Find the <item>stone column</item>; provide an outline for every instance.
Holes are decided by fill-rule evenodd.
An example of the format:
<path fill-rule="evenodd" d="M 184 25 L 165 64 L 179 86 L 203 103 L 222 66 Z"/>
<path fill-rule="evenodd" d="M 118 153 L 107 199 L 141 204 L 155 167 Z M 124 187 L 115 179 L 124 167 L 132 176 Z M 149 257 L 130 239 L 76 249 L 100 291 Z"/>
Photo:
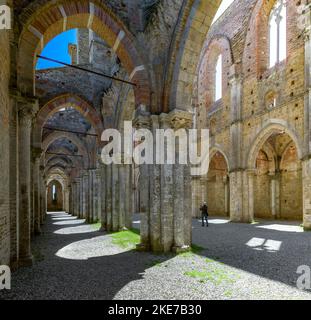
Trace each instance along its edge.
<path fill-rule="evenodd" d="M 106 229 L 108 232 L 112 230 L 112 165 L 106 165 L 105 172 L 106 170 L 105 189 L 106 189 L 105 196 L 106 197 L 105 204 L 106 227 Z"/>
<path fill-rule="evenodd" d="M 46 176 L 47 175 L 43 174 L 42 181 L 42 190 L 43 204 L 43 208 L 41 218 L 41 224 L 43 225 L 46 219 L 47 211 L 47 183 Z"/>
<path fill-rule="evenodd" d="M 139 187 L 140 214 L 141 218 L 140 233 L 141 243 L 137 246 L 137 250 L 146 251 L 150 249 L 150 180 L 150 173 L 149 171 L 150 167 L 147 163 L 139 166 L 139 182 L 138 189 Z M 150 129 L 150 113 L 145 111 L 143 106 L 136 111 L 136 116 L 133 122 L 133 126 L 137 129 Z"/>
<path fill-rule="evenodd" d="M 119 174 L 119 165 L 112 164 L 112 169 L 112 231 L 115 232 L 119 231 L 120 225 L 120 216 L 119 218 L 120 212 L 120 194 L 119 187 L 120 189 Z"/>
<path fill-rule="evenodd" d="M 78 177 L 78 182 L 79 182 L 78 186 L 79 190 L 78 188 L 77 192 L 79 204 L 78 209 L 78 216 L 81 220 L 82 219 L 84 218 L 83 213 L 83 203 L 84 191 L 83 193 L 84 183 L 83 177 L 82 175 L 79 179 Z"/>
<path fill-rule="evenodd" d="M 280 216 L 280 174 L 281 173 L 277 172 L 270 176 L 271 196 L 271 212 L 273 217 L 275 218 L 279 218 Z"/>
<path fill-rule="evenodd" d="M 100 181 L 99 185 L 100 201 L 101 202 L 99 212 L 99 216 L 101 224 L 101 228 L 100 231 L 105 232 L 107 228 L 107 215 L 106 200 L 107 196 L 106 195 L 107 189 L 107 184 L 106 180 L 107 178 L 106 171 L 107 167 L 102 163 L 100 163 Z"/>
<path fill-rule="evenodd" d="M 95 184 L 94 179 L 94 170 L 88 170 L 88 209 L 87 222 L 89 223 L 93 223 L 94 221 L 94 198 L 95 194 L 94 185 Z"/>
<path fill-rule="evenodd" d="M 41 183 L 40 182 L 40 159 L 42 154 L 42 150 L 38 148 L 32 148 L 33 171 L 33 193 L 34 203 L 33 207 L 34 217 L 34 232 L 37 234 L 41 234 L 41 216 L 42 214 L 40 204 Z"/>
<path fill-rule="evenodd" d="M 236 170 L 231 172 L 230 172 L 229 176 L 230 190 L 230 221 L 233 222 L 242 222 L 243 220 L 243 170 Z"/>
<path fill-rule="evenodd" d="M 82 206 L 83 204 L 82 211 L 82 216 L 88 223 L 89 219 L 89 180 L 89 175 L 87 171 L 86 170 L 83 174 L 83 188 L 82 186 L 83 193 Z"/>
<path fill-rule="evenodd" d="M 224 190 L 225 196 L 224 194 L 225 204 L 225 212 L 226 216 L 229 216 L 230 214 L 229 210 L 230 204 L 230 197 L 229 182 L 227 174 L 225 177 L 224 175 L 224 181 L 223 179 L 224 185 Z"/>
<path fill-rule="evenodd" d="M 302 171 L 303 193 L 303 225 L 305 230 L 311 231 L 311 158 L 307 158 L 302 161 Z"/>
<path fill-rule="evenodd" d="M 31 237 L 31 215 L 30 211 L 31 171 L 30 163 L 31 159 L 30 149 L 32 120 L 34 111 L 33 105 L 24 105 L 19 108 L 18 119 L 19 125 L 18 129 L 19 153 L 19 223 L 19 266 L 27 266 L 32 265 L 32 257 L 30 245 Z"/>
<path fill-rule="evenodd" d="M 244 222 L 250 222 L 248 223 L 254 222 L 254 181 L 255 171 L 253 170 L 249 170 L 247 171 L 248 187 L 248 207 L 245 211 L 246 214 L 244 216 Z"/>
<path fill-rule="evenodd" d="M 102 192 L 103 192 L 101 176 L 101 171 L 102 170 L 98 169 L 96 171 L 95 177 L 96 176 L 96 213 L 96 221 L 97 221 L 101 222 L 102 212 Z"/>

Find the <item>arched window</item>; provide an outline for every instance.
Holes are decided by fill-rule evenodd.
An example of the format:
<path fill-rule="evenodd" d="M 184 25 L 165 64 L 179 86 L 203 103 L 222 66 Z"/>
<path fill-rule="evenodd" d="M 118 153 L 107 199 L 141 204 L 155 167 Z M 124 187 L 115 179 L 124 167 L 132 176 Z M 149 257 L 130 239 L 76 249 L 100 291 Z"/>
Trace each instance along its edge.
<path fill-rule="evenodd" d="M 219 55 L 218 59 L 217 59 L 215 75 L 215 101 L 217 101 L 222 98 L 222 55 Z"/>
<path fill-rule="evenodd" d="M 287 31 L 286 24 L 287 26 L 286 19 L 286 4 L 285 0 L 278 0 L 272 10 L 270 16 L 269 28 L 270 58 L 270 68 L 275 66 L 278 63 L 286 59 L 287 53 Z"/>
<path fill-rule="evenodd" d="M 56 199 L 56 188 L 55 184 L 53 184 L 52 189 L 52 197 L 55 202 Z"/>

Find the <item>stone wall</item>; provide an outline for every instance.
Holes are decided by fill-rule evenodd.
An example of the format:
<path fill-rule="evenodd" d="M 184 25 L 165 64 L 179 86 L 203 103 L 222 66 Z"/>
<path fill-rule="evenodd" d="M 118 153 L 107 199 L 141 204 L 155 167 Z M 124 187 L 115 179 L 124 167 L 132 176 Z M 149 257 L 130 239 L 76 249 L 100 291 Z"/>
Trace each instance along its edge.
<path fill-rule="evenodd" d="M 269 138 L 277 133 L 282 134 L 282 128 L 290 133 L 290 140 L 300 152 L 293 164 L 298 168 L 284 169 L 280 175 L 279 201 L 278 218 L 302 220 L 303 203 L 302 198 L 301 158 L 304 148 L 306 124 L 304 116 L 305 110 L 305 44 L 299 28 L 297 8 L 295 2 L 288 2 L 287 9 L 287 59 L 273 68 L 269 68 L 268 25 L 270 11 L 275 1 L 244 1 L 235 2 L 211 28 L 202 51 L 196 87 L 193 100 L 197 102 L 198 128 L 210 128 L 211 140 L 211 147 L 216 147 L 228 156 L 230 170 L 236 172 L 231 174 L 230 189 L 231 199 L 232 219 L 250 221 L 254 217 L 273 218 L 272 211 L 275 201 L 271 199 L 271 172 L 262 172 L 257 162 L 250 163 L 250 159 L 260 157 L 259 151 Z M 211 62 L 221 53 L 224 57 L 223 66 L 223 98 L 219 102 L 213 103 L 213 87 L 215 67 Z M 284 148 L 280 151 L 276 149 L 277 156 L 286 164 L 288 156 Z M 206 187 L 214 194 L 216 184 L 207 183 Z M 271 97 L 276 99 L 275 104 L 271 107 Z M 222 195 L 215 197 L 222 203 Z M 273 129 L 273 124 L 279 126 L 279 130 Z M 256 150 L 252 147 L 256 144 L 260 147 Z M 268 131 L 260 137 L 266 127 Z M 279 145 L 285 145 L 285 141 Z"/>
<path fill-rule="evenodd" d="M 0 59 L 1 63 L 0 74 L 0 135 L 1 139 L 0 148 L 0 182 L 1 180 L 0 189 L 0 264 L 9 264 L 10 260 L 10 208 L 9 185 L 10 181 L 9 178 L 9 167 L 10 159 L 8 150 L 10 149 L 9 138 L 9 123 L 10 109 L 9 92 L 10 62 L 9 33 L 8 31 L 0 30 Z"/>

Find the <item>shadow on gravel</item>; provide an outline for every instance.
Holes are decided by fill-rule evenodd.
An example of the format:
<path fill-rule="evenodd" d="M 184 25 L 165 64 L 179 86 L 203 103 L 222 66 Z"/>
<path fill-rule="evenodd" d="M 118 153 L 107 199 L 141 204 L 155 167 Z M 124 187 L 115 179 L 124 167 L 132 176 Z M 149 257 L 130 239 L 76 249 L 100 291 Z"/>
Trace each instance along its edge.
<path fill-rule="evenodd" d="M 77 260 L 65 259 L 55 255 L 59 250 L 76 242 L 94 239 L 100 237 L 107 235 L 107 233 L 99 232 L 95 230 L 88 233 L 60 234 L 54 234 L 60 228 L 64 228 L 64 225 L 55 225 L 52 219 L 56 214 L 48 216 L 46 224 L 43 229 L 43 233 L 41 237 L 36 237 L 32 244 L 35 258 L 35 264 L 30 268 L 21 268 L 12 274 L 12 291 L 0 291 L 0 299 L 54 299 L 58 300 L 91 299 L 95 300 L 98 299 L 111 300 L 125 286 L 130 282 L 142 279 L 144 274 L 145 270 L 151 267 L 155 260 L 163 262 L 169 257 L 158 256 L 154 256 L 148 253 L 140 253 L 135 250 L 128 251 L 115 254 L 90 258 L 86 260 Z M 70 224 L 65 227 L 72 227 Z M 63 215 L 65 219 L 69 217 Z"/>
<path fill-rule="evenodd" d="M 295 226 L 288 222 L 274 221 L 267 221 L 252 225 L 248 224 L 220 222 L 212 223 L 216 219 L 211 218 L 209 228 L 203 228 L 199 220 L 193 220 L 193 243 L 204 248 L 199 254 L 203 256 L 220 262 L 232 267 L 275 281 L 281 282 L 287 285 L 295 287 L 298 277 L 297 268 L 302 265 L 306 265 L 311 267 L 311 232 L 297 232 L 298 224 Z"/>

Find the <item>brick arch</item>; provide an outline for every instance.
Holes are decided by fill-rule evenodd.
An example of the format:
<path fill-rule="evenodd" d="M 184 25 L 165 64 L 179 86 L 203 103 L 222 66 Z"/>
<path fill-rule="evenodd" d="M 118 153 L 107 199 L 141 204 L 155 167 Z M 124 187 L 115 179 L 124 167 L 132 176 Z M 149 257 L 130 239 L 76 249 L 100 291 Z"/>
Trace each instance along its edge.
<path fill-rule="evenodd" d="M 53 159 L 48 161 L 45 167 L 46 172 L 48 170 L 50 169 L 48 168 L 54 167 L 54 166 L 59 164 L 65 167 L 69 165 L 69 163 L 62 158 L 56 157 L 57 158 L 53 158 Z"/>
<path fill-rule="evenodd" d="M 248 32 L 246 38 L 245 46 L 243 56 L 243 72 L 245 76 L 257 74 L 255 75 L 260 76 L 269 68 L 269 22 L 270 14 L 277 0 L 266 1 L 264 0 L 258 0 L 252 12 L 252 14 L 249 20 Z M 287 1 L 287 48 L 288 54 L 291 50 L 291 46 L 297 46 L 299 41 L 304 41 L 301 39 L 297 39 L 298 15 L 297 9 L 295 1 Z M 293 38 L 296 39 L 293 43 L 289 40 Z"/>
<path fill-rule="evenodd" d="M 59 168 L 51 168 L 47 173 L 47 185 L 48 187 L 50 183 L 55 180 L 59 182 L 64 190 L 67 188 L 68 184 L 68 176 Z M 50 171 L 52 172 L 49 172 Z"/>
<path fill-rule="evenodd" d="M 66 94 L 57 97 L 46 103 L 38 112 L 34 129 L 34 139 L 38 145 L 41 141 L 43 127 L 47 120 L 52 116 L 63 108 L 72 107 L 80 113 L 92 126 L 95 130 L 96 134 L 98 135 L 97 140 L 99 145 L 101 143 L 100 138 L 102 133 L 104 129 L 103 123 L 101 119 L 101 115 L 97 111 L 96 109 L 83 99 L 76 95 L 70 94 Z"/>
<path fill-rule="evenodd" d="M 175 108 L 183 110 L 191 110 L 193 89 L 195 81 L 197 68 L 199 63 L 202 49 L 209 29 L 215 15 L 220 5 L 221 0 L 187 0 L 183 8 L 179 21 L 178 29 L 182 31 L 177 32 L 170 51 L 170 57 L 171 61 L 167 71 L 166 82 L 163 105 L 166 112 Z"/>
<path fill-rule="evenodd" d="M 35 92 L 34 79 L 34 72 L 37 59 L 35 55 L 40 54 L 46 44 L 57 35 L 65 31 L 75 28 L 87 28 L 92 30 L 98 34 L 116 53 L 129 76 L 129 80 L 133 82 L 137 85 L 134 89 L 136 106 L 142 104 L 150 108 L 150 81 L 147 66 L 144 62 L 136 41 L 132 34 L 128 31 L 124 24 L 99 0 L 90 1 L 86 0 L 63 0 L 55 2 L 50 1 L 38 10 L 34 10 L 30 16 L 23 24 L 23 27 L 19 41 L 18 62 L 18 72 L 17 76 L 18 86 L 22 92 L 32 96 Z M 31 4 L 29 10 L 31 13 Z"/>
<path fill-rule="evenodd" d="M 86 147 L 80 139 L 74 134 L 67 132 L 53 132 L 46 137 L 42 144 L 43 153 L 45 154 L 45 153 L 50 145 L 54 142 L 60 139 L 65 138 L 69 139 L 78 149 L 79 150 L 79 154 L 83 156 L 83 159 L 85 168 L 88 168 L 90 164 L 90 158 Z"/>
<path fill-rule="evenodd" d="M 297 149 L 298 157 L 300 159 L 302 159 L 302 144 L 301 139 L 297 136 L 296 132 L 292 129 L 286 121 L 280 120 L 268 120 L 261 131 L 257 135 L 251 144 L 251 146 L 245 159 L 247 168 L 252 170 L 256 170 L 256 160 L 259 152 L 269 137 L 274 133 L 285 133 L 291 138 Z"/>
<path fill-rule="evenodd" d="M 216 35 L 206 43 L 201 55 L 200 60 L 196 74 L 197 74 L 197 83 L 195 87 L 197 91 L 196 96 L 197 96 L 199 108 L 204 106 L 207 108 L 211 106 L 214 102 L 214 95 L 215 85 L 214 85 L 216 66 L 217 60 L 220 54 L 222 55 L 222 62 L 223 68 L 222 77 L 223 97 L 226 93 L 225 87 L 226 88 L 229 80 L 230 68 L 234 62 L 233 54 L 231 44 L 229 38 L 223 35 Z"/>
<path fill-rule="evenodd" d="M 64 156 L 51 155 L 47 154 L 45 156 L 45 161 L 44 165 L 47 165 L 49 160 L 50 161 L 53 158 L 64 158 L 68 159 L 71 163 L 71 164 L 77 168 L 80 168 L 81 166 L 81 161 L 80 163 L 76 157 L 70 157 L 70 153 L 67 149 L 63 148 L 59 148 L 58 151 L 58 152 L 63 154 L 66 155 L 67 153 L 68 157 Z"/>
<path fill-rule="evenodd" d="M 214 156 L 218 153 L 220 153 L 223 157 L 226 163 L 228 173 L 229 171 L 230 173 L 230 164 L 228 156 L 226 154 L 222 148 L 218 145 L 213 147 L 212 147 L 209 152 L 210 156 L 209 157 L 210 162 L 211 162 Z"/>

